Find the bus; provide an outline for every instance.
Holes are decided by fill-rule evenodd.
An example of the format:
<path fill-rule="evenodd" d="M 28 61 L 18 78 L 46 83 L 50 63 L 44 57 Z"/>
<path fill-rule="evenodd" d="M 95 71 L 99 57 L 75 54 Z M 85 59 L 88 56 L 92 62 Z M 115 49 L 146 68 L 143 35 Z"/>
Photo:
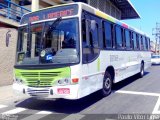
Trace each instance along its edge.
<path fill-rule="evenodd" d="M 54 6 L 25 14 L 22 18 L 18 30 L 18 37 L 16 55 L 16 61 L 14 67 L 14 77 L 13 88 L 16 93 L 27 95 L 40 98 L 51 98 L 55 99 L 59 98 L 70 99 L 79 99 L 97 91 L 101 91 L 102 96 L 107 96 L 111 93 L 113 84 L 123 80 L 129 77 L 137 74 L 139 77 L 143 77 L 145 71 L 151 64 L 150 39 L 146 34 L 110 16 L 103 12 L 96 9 L 85 3 L 78 2 L 76 3 L 72 3 Z"/>

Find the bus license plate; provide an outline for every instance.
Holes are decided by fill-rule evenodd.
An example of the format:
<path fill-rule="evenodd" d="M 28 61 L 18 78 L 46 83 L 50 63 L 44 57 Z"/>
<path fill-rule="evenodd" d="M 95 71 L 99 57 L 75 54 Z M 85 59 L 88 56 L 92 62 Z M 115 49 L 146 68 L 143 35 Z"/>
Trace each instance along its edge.
<path fill-rule="evenodd" d="M 68 88 L 58 88 L 57 90 L 58 94 L 70 94 L 70 89 Z"/>

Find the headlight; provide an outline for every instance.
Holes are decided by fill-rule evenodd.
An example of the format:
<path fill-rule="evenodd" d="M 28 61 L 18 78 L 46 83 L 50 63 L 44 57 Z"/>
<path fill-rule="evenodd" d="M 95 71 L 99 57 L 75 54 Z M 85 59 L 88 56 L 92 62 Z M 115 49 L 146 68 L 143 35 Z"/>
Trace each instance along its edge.
<path fill-rule="evenodd" d="M 58 85 L 67 85 L 71 83 L 71 80 L 68 78 L 64 78 L 66 79 L 61 79 L 57 81 Z"/>
<path fill-rule="evenodd" d="M 15 81 L 16 82 L 19 84 L 24 84 L 25 83 L 22 79 L 16 78 Z"/>

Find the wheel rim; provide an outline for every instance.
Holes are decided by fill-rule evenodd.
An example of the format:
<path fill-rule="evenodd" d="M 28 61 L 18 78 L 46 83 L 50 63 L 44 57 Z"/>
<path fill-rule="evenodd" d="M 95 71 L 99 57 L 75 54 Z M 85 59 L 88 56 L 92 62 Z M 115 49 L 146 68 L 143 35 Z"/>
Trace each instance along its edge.
<path fill-rule="evenodd" d="M 108 78 L 107 78 L 104 85 L 107 90 L 110 88 L 111 84 L 111 80 Z"/>

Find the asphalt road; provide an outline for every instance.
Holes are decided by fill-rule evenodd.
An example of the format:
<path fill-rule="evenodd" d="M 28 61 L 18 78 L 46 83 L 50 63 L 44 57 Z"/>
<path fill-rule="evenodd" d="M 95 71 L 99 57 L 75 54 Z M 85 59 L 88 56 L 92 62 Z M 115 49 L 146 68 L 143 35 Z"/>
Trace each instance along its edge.
<path fill-rule="evenodd" d="M 153 114 L 160 114 L 160 66 L 153 66 L 145 72 L 145 76 L 143 78 L 139 78 L 136 76 L 131 77 L 125 80 L 114 85 L 114 89 L 111 95 L 107 97 L 103 98 L 99 95 L 99 92 L 97 92 L 79 100 L 66 100 L 62 99 L 52 100 L 39 100 L 31 98 L 22 98 L 18 100 L 11 97 L 6 101 L 0 101 L 0 119 L 9 118 L 20 119 L 29 120 L 27 119 L 34 120 L 38 119 L 42 120 L 42 119 L 46 120 L 50 119 L 55 120 L 95 120 L 118 119 L 136 119 L 140 118 L 145 119 L 152 119 L 152 118 L 156 119 L 160 118 L 160 116 L 147 116 Z M 12 113 L 13 115 L 9 114 Z"/>

